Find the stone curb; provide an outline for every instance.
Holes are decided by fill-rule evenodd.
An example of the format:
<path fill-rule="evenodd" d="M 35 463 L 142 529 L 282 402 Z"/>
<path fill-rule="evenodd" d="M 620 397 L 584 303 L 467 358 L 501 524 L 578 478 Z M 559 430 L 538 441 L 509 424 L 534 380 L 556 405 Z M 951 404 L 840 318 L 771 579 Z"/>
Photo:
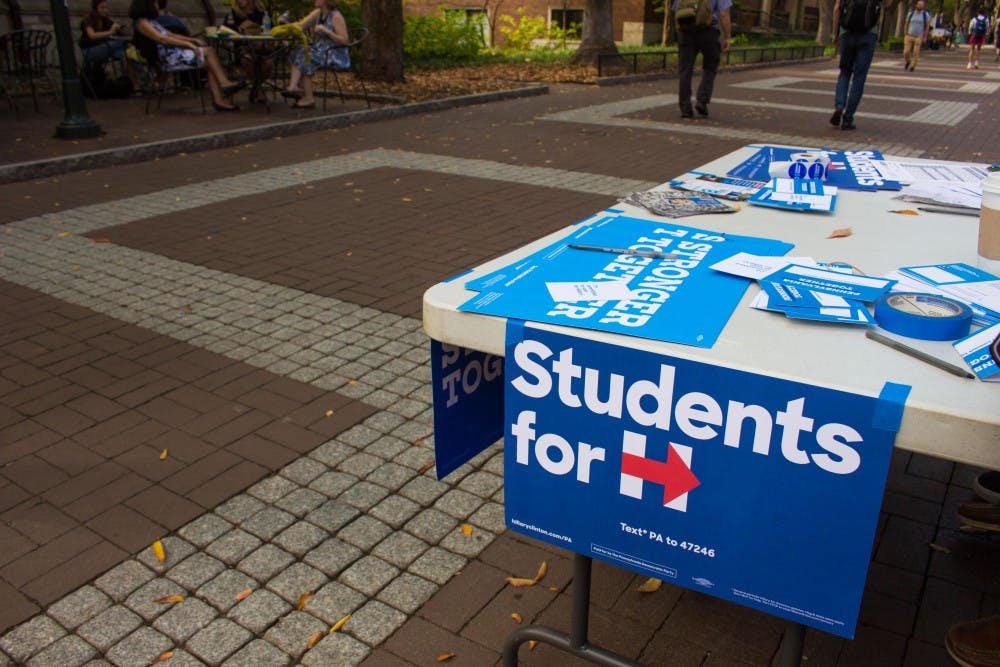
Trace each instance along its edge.
<path fill-rule="evenodd" d="M 291 136 L 363 123 L 375 122 L 465 106 L 547 94 L 549 89 L 548 85 L 537 85 L 505 91 L 468 95 L 408 104 L 400 106 L 365 110 L 288 122 L 275 123 L 214 133 L 197 135 L 54 158 L 4 165 L 0 165 L 0 184 L 47 177 L 80 170 L 122 165 L 175 155 L 184 152 L 190 153 L 221 148 L 283 136 Z"/>

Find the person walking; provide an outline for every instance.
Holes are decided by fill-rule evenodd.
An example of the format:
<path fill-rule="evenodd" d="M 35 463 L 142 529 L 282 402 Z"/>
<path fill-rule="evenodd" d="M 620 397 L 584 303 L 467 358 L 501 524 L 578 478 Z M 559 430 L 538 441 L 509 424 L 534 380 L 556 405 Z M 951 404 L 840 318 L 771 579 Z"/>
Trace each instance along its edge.
<path fill-rule="evenodd" d="M 685 119 L 693 118 L 695 109 L 702 117 L 707 117 L 715 80 L 721 59 L 721 54 L 729 52 L 731 36 L 730 10 L 733 0 L 700 0 L 696 3 L 684 0 L 689 12 L 680 11 L 682 0 L 674 0 L 673 7 L 678 34 L 679 102 L 681 117 Z M 702 53 L 702 74 L 693 109 L 691 99 L 693 70 L 698 53 Z"/>
<path fill-rule="evenodd" d="M 966 69 L 979 68 L 979 58 L 980 52 L 990 28 L 990 21 L 984 12 L 980 9 L 977 14 L 970 20 L 968 31 L 969 55 Z"/>
<path fill-rule="evenodd" d="M 840 48 L 839 73 L 835 93 L 835 110 L 830 119 L 830 124 L 843 130 L 855 130 L 854 116 L 863 94 L 865 82 L 875 51 L 881 7 L 880 0 L 836 0 L 834 8 L 834 16 L 838 17 L 839 29 L 833 43 Z"/>
<path fill-rule="evenodd" d="M 921 45 L 926 42 L 930 27 L 931 14 L 925 10 L 924 0 L 918 0 L 915 6 L 908 14 L 906 20 L 906 33 L 904 37 L 904 70 L 914 71 L 918 61 Z"/>

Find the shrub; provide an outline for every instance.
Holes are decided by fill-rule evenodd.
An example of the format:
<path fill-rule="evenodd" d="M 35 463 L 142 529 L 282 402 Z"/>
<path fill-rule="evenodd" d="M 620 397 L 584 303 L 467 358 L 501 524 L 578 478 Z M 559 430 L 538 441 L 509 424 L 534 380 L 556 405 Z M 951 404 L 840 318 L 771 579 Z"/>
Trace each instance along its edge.
<path fill-rule="evenodd" d="M 508 15 L 500 15 L 500 31 L 506 38 L 506 47 L 514 50 L 525 51 L 532 49 L 534 40 L 548 38 L 548 33 L 546 21 L 543 17 L 529 16 L 523 8 L 518 8 L 518 19 Z"/>
<path fill-rule="evenodd" d="M 434 59 L 456 61 L 467 60 L 477 55 L 482 46 L 482 34 L 480 25 L 458 12 L 451 12 L 436 16 L 404 16 L 404 52 L 407 58 L 417 60 Z"/>

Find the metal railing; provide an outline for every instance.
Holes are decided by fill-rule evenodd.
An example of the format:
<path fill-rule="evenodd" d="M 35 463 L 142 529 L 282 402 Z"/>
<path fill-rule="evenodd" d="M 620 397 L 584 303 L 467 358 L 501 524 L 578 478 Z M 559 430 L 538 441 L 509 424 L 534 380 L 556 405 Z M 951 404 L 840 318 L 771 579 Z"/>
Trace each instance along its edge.
<path fill-rule="evenodd" d="M 653 73 L 675 69 L 677 65 L 677 52 L 675 48 L 670 50 L 640 51 L 598 56 L 598 77 L 631 75 Z M 819 57 L 823 55 L 825 47 L 821 45 L 796 46 L 740 47 L 730 49 L 722 58 L 722 65 L 728 65 L 766 63 Z"/>

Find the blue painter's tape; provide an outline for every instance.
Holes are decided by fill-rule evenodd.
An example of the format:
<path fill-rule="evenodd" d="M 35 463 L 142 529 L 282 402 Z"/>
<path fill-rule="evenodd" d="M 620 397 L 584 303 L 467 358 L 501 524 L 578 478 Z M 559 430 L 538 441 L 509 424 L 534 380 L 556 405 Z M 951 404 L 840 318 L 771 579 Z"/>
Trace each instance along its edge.
<path fill-rule="evenodd" d="M 907 292 L 905 293 L 885 293 L 875 301 L 874 314 L 876 320 L 883 329 L 902 336 L 924 340 L 954 340 L 966 336 L 970 330 L 973 314 L 969 306 L 959 301 L 936 295 Z M 933 316 L 927 315 L 920 311 L 915 312 L 905 309 L 907 302 L 938 309 L 941 313 Z M 951 311 L 950 315 L 943 314 Z"/>
<path fill-rule="evenodd" d="M 879 396 L 873 417 L 873 427 L 885 431 L 898 432 L 900 426 L 907 397 L 911 390 L 911 386 L 886 381 Z"/>
<path fill-rule="evenodd" d="M 442 283 L 447 283 L 451 282 L 472 272 L 472 270 L 471 269 L 461 272 L 443 280 Z"/>

